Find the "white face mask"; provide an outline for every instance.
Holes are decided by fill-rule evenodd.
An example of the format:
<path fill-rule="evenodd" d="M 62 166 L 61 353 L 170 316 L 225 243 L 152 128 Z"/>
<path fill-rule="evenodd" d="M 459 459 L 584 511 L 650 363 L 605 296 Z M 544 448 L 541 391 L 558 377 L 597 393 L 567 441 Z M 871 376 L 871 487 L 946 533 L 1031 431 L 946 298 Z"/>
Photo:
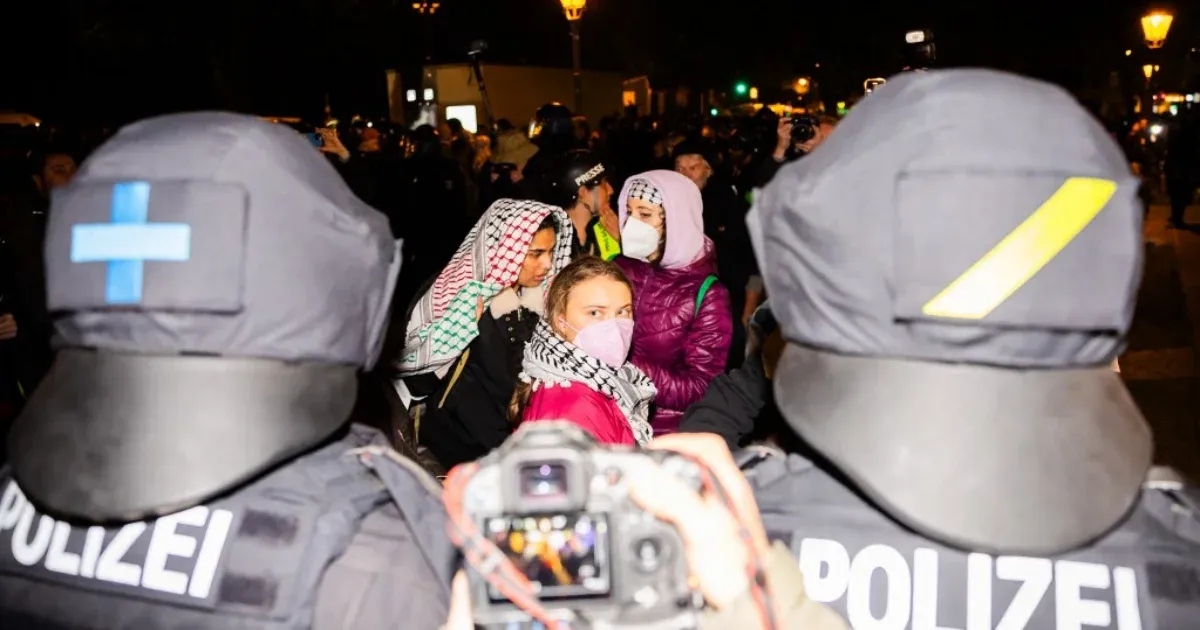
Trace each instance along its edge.
<path fill-rule="evenodd" d="M 621 242 L 622 254 L 630 258 L 645 261 L 655 252 L 658 247 L 660 239 L 658 232 L 652 227 L 636 218 L 630 217 L 621 230 Z"/>

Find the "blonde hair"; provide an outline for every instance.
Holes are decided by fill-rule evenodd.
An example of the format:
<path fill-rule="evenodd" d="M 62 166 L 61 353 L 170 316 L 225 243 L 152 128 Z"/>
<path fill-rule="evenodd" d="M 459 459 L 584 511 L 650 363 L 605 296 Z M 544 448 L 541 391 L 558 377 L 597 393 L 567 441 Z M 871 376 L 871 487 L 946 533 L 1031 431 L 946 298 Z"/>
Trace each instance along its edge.
<path fill-rule="evenodd" d="M 576 259 L 564 268 L 553 280 L 547 292 L 544 317 L 552 329 L 560 336 L 564 335 L 559 323 L 565 316 L 570 295 L 573 289 L 581 283 L 597 278 L 607 278 L 621 283 L 633 293 L 632 285 L 621 269 L 614 263 L 595 256 L 587 255 Z M 523 381 L 518 381 L 509 405 L 508 414 L 510 422 L 517 425 L 520 421 L 532 390 L 531 384 Z"/>

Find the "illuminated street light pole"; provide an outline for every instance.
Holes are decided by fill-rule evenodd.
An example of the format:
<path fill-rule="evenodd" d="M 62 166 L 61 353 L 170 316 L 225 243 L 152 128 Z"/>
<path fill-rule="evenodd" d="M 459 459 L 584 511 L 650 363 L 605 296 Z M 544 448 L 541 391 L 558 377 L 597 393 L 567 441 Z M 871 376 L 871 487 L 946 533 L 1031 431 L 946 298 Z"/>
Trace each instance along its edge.
<path fill-rule="evenodd" d="M 1143 16 L 1140 20 L 1147 48 L 1153 51 L 1163 47 L 1173 21 L 1173 15 L 1167 11 L 1155 10 Z M 1153 91 L 1152 78 L 1159 69 L 1156 64 L 1151 63 L 1143 66 L 1143 70 L 1147 80 L 1143 100 L 1143 115 L 1149 115 L 1153 113 Z"/>
<path fill-rule="evenodd" d="M 571 28 L 572 50 L 572 63 L 574 94 L 574 106 L 576 115 L 582 115 L 583 105 L 583 92 L 581 62 L 580 20 L 586 7 L 586 0 L 561 0 L 561 4 Z"/>
<path fill-rule="evenodd" d="M 1167 12 L 1159 10 L 1151 12 L 1141 18 L 1141 23 L 1147 47 L 1151 49 L 1157 49 L 1162 48 L 1166 39 L 1171 25 L 1173 21 L 1173 15 Z"/>
<path fill-rule="evenodd" d="M 422 2 L 414 2 L 410 5 L 414 11 L 420 15 L 432 17 L 436 13 L 440 6 L 439 2 L 420 1 Z M 425 54 L 426 63 L 432 61 L 433 35 L 433 29 L 432 24 L 427 24 L 422 28 L 424 40 Z"/>

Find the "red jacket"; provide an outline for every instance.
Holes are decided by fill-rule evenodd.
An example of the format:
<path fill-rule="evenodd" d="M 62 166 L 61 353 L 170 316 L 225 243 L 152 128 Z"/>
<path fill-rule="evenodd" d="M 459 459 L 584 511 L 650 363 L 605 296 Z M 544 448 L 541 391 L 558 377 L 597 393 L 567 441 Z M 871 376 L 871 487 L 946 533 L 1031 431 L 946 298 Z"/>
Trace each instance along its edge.
<path fill-rule="evenodd" d="M 628 422 L 615 400 L 582 384 L 574 383 L 567 386 L 542 384 L 531 393 L 522 417 L 523 422 L 563 420 L 569 421 L 589 431 L 603 444 L 636 445 L 636 441 Z"/>

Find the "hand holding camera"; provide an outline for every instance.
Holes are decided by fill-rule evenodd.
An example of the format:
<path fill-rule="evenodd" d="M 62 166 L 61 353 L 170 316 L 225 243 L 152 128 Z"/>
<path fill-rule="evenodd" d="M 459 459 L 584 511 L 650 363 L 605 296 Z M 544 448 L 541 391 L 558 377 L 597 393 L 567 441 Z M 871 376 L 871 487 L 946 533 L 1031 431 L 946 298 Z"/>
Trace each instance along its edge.
<path fill-rule="evenodd" d="M 315 145 L 318 150 L 325 153 L 331 153 L 337 156 L 344 162 L 350 158 L 350 153 L 341 140 L 337 133 L 336 129 L 322 127 L 315 129 L 315 134 L 320 143 Z"/>
<path fill-rule="evenodd" d="M 587 433 L 568 423 L 525 424 L 505 446 L 480 461 L 454 469 L 447 481 L 445 499 L 452 523 L 451 535 L 474 570 L 457 579 L 448 630 L 478 625 L 504 628 L 536 621 L 549 629 L 600 625 L 617 628 L 695 628 L 705 607 L 719 610 L 750 592 L 761 613 L 762 627 L 774 627 L 776 617 L 761 564 L 769 547 L 752 495 L 721 439 L 706 434 L 663 437 L 650 453 L 599 447 Z"/>

